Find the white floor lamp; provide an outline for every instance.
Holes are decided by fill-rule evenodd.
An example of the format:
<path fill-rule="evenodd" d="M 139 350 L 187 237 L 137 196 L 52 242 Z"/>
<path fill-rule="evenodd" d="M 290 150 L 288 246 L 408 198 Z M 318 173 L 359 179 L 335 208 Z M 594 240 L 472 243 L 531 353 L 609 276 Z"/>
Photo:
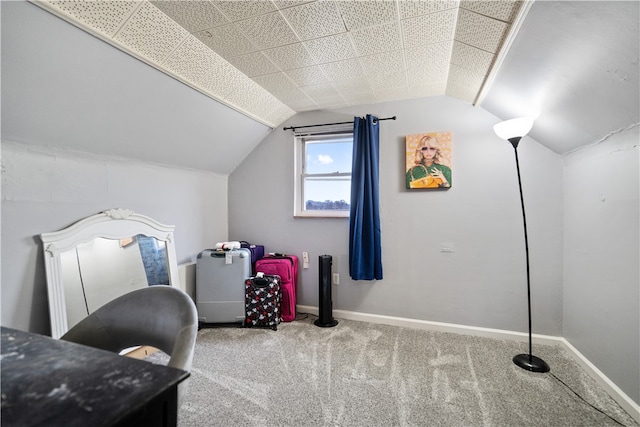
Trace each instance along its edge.
<path fill-rule="evenodd" d="M 519 142 L 531 129 L 533 125 L 533 119 L 529 118 L 517 118 L 499 123 L 494 126 L 494 130 L 498 137 L 506 140 L 511 143 L 514 149 L 522 210 L 522 214 L 524 229 L 524 233 L 526 260 L 527 292 L 528 306 L 529 354 L 519 354 L 513 357 L 513 362 L 518 366 L 531 372 L 548 372 L 550 369 L 547 363 L 539 357 L 533 356 L 532 351 L 532 331 L 530 275 L 528 241 L 525 210 L 521 180 L 517 148 Z"/>

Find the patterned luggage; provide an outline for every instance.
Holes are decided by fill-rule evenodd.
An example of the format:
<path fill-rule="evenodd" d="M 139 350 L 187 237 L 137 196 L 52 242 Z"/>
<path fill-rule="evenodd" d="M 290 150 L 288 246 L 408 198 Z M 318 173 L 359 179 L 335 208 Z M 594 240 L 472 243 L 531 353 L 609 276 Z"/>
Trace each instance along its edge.
<path fill-rule="evenodd" d="M 281 280 L 282 308 L 281 312 L 282 322 L 289 322 L 295 320 L 298 266 L 298 260 L 297 256 L 280 254 L 272 255 L 270 254 L 257 261 L 255 268 L 256 272 L 261 272 L 267 275 L 275 275 L 280 276 Z"/>
<path fill-rule="evenodd" d="M 281 299 L 280 286 L 281 280 L 279 276 L 265 275 L 259 272 L 256 276 L 246 279 L 245 284 L 245 326 L 249 327 L 256 326 L 269 327 L 277 331 L 277 326 L 280 322 L 281 306 Z"/>

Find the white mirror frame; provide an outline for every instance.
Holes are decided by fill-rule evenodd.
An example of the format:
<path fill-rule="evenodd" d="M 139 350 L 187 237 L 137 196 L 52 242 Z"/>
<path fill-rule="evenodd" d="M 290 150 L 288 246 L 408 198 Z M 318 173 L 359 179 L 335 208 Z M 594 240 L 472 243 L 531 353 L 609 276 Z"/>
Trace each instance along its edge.
<path fill-rule="evenodd" d="M 44 233 L 40 235 L 43 245 L 52 337 L 57 339 L 68 331 L 68 325 L 60 254 L 75 247 L 80 244 L 89 242 L 96 238 L 121 239 L 141 234 L 165 242 L 168 265 L 168 273 L 171 286 L 179 287 L 177 260 L 175 252 L 174 233 L 175 226 L 162 224 L 150 218 L 127 209 L 118 208 L 109 210 L 83 219 L 60 231 L 48 233 Z"/>

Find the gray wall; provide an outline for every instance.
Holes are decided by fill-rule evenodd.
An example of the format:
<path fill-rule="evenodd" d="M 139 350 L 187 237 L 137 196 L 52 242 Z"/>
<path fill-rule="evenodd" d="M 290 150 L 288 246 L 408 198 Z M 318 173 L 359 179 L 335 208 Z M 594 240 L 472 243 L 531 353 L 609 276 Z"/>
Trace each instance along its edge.
<path fill-rule="evenodd" d="M 340 274 L 340 284 L 333 287 L 333 307 L 338 309 L 517 331 L 527 331 L 525 258 L 522 221 L 513 147 L 493 134 L 492 126 L 500 120 L 481 109 L 447 97 L 440 97 L 406 102 L 387 103 L 333 113 L 308 113 L 296 115 L 282 126 L 352 120 L 353 116 L 371 113 L 383 117 L 397 115 L 398 121 L 381 121 L 380 203 L 384 267 L 384 281 L 351 281 L 348 274 L 348 219 L 321 219 L 293 218 L 293 139 L 291 131 L 276 130 L 261 143 L 229 177 L 229 237 L 265 244 L 267 251 L 283 251 L 301 256 L 302 251 L 308 251 L 311 259 L 310 269 L 301 270 L 298 304 L 316 306 L 318 301 L 318 255 L 333 255 L 333 271 Z M 562 334 L 562 286 L 563 166 L 561 157 L 529 138 L 524 138 L 519 149 L 529 231 L 534 318 L 534 332 L 556 336 Z M 404 189 L 405 135 L 429 131 L 451 131 L 453 135 L 453 187 L 447 191 L 409 191 Z M 442 248 L 453 248 L 454 252 L 442 252 Z"/>
<path fill-rule="evenodd" d="M 564 306 L 564 322 L 563 335 L 569 341 L 635 401 L 640 403 L 640 278 L 639 263 L 640 257 L 639 238 L 640 234 L 639 211 L 640 176 L 639 171 L 639 126 L 630 131 L 615 135 L 604 142 L 565 156 L 565 175 Z"/>
<path fill-rule="evenodd" d="M 199 251 L 227 238 L 227 177 L 212 173 L 170 168 L 129 161 L 31 147 L 2 140 L 2 264 L 1 281 L 2 325 L 19 329 L 48 334 L 50 329 L 44 262 L 39 235 L 44 232 L 58 231 L 84 217 L 112 208 L 126 208 L 151 217 L 163 223 L 175 225 L 176 252 L 179 264 L 194 261 Z"/>

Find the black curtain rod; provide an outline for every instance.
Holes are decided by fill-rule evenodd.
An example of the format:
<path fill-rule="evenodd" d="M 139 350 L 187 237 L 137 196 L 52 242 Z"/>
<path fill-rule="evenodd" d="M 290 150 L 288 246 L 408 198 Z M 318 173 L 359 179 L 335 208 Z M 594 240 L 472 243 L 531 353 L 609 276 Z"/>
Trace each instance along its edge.
<path fill-rule="evenodd" d="M 295 129 L 302 128 L 316 127 L 323 126 L 335 125 L 346 124 L 353 124 L 353 121 L 350 121 L 346 122 L 340 122 L 332 123 L 318 124 L 312 125 L 285 127 L 282 129 L 286 131 L 290 129 L 295 131 Z M 382 118 L 377 119 L 378 121 L 389 120 L 396 120 L 396 116 L 392 116 L 394 117 Z"/>

